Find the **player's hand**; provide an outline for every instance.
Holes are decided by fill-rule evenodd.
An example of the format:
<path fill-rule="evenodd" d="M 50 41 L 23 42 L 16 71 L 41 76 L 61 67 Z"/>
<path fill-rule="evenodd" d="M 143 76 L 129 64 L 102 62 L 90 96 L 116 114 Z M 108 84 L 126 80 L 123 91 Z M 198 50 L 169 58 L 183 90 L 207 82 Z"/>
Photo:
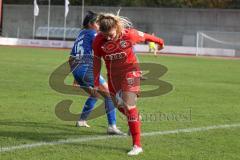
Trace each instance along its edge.
<path fill-rule="evenodd" d="M 158 45 L 158 50 L 162 50 L 164 48 L 164 44 L 160 45 Z"/>
<path fill-rule="evenodd" d="M 97 97 L 98 95 L 98 88 L 89 87 L 89 91 L 91 95 L 92 96 Z"/>

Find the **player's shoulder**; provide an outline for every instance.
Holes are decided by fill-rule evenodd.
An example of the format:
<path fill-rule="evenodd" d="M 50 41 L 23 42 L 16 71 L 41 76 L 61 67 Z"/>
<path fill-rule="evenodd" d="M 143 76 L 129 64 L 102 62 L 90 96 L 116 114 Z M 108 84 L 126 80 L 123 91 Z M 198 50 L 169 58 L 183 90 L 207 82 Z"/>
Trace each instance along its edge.
<path fill-rule="evenodd" d="M 123 30 L 125 31 L 124 32 L 127 34 L 136 33 L 138 31 L 134 28 L 127 28 Z"/>
<path fill-rule="evenodd" d="M 127 36 L 128 35 L 132 34 L 133 30 L 133 28 L 125 28 L 122 32 L 123 34 Z"/>
<path fill-rule="evenodd" d="M 129 28 L 124 30 L 125 35 L 132 36 L 137 36 L 135 35 L 143 36 L 144 34 L 144 33 L 134 28 Z"/>
<path fill-rule="evenodd" d="M 102 33 L 101 32 L 97 34 L 95 38 L 94 43 L 99 43 L 103 41 L 104 41 L 104 37 Z"/>
<path fill-rule="evenodd" d="M 97 33 L 96 30 L 90 29 L 85 29 L 84 32 L 84 34 L 91 36 L 96 36 Z"/>

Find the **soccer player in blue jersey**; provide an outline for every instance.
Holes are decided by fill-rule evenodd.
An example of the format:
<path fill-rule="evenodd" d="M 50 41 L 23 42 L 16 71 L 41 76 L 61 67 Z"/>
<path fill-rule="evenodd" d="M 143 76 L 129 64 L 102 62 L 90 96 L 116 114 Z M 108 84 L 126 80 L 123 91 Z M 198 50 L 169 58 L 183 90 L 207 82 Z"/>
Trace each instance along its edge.
<path fill-rule="evenodd" d="M 83 27 L 74 43 L 70 56 L 69 62 L 71 69 L 73 75 L 75 80 L 86 92 L 90 94 L 90 95 L 86 101 L 84 106 L 82 110 L 82 114 L 76 124 L 77 127 L 90 127 L 86 121 L 88 116 L 93 109 L 97 101 L 96 93 L 92 93 L 92 88 L 94 87 L 93 66 L 93 60 L 92 43 L 99 29 L 98 23 L 97 25 L 96 21 L 98 16 L 95 12 L 88 11 L 88 12 L 84 19 L 83 23 Z M 119 130 L 116 126 L 116 113 L 115 108 L 110 95 L 104 94 L 105 102 L 105 107 L 107 115 L 108 122 L 108 126 L 107 133 L 110 134 L 115 134 L 120 135 L 125 134 Z M 101 75 L 100 82 L 99 90 L 104 91 L 102 92 L 108 93 L 108 86 L 106 82 Z"/>

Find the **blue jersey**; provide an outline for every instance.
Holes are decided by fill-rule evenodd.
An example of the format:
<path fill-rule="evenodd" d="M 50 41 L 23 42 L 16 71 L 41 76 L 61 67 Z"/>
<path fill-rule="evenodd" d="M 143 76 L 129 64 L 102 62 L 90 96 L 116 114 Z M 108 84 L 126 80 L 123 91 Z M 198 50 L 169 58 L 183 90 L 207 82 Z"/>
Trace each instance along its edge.
<path fill-rule="evenodd" d="M 92 46 L 93 41 L 97 33 L 95 30 L 91 29 L 83 29 L 85 30 L 81 30 L 77 38 L 74 43 L 74 45 L 71 52 L 71 56 L 76 58 L 77 59 L 81 61 L 81 62 L 78 63 L 90 64 L 93 63 L 93 59 Z"/>

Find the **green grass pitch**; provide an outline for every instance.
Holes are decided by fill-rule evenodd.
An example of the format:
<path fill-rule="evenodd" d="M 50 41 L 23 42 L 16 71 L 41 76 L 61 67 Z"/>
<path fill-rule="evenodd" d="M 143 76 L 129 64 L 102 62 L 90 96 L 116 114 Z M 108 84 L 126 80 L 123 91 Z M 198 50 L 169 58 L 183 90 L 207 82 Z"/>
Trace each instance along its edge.
<path fill-rule="evenodd" d="M 21 146 L 27 144 L 35 144 L 41 142 L 55 142 L 60 140 L 77 139 L 87 137 L 105 136 L 107 123 L 105 116 L 89 121 L 91 128 L 78 128 L 74 127 L 75 122 L 68 122 L 58 119 L 55 114 L 55 105 L 62 100 L 69 99 L 75 101 L 70 109 L 72 113 L 79 113 L 87 97 L 72 95 L 65 95 L 52 90 L 49 85 L 49 76 L 56 68 L 67 60 L 69 50 L 61 50 L 30 48 L 20 48 L 6 47 L 0 46 L 0 147 L 5 148 L 15 146 Z M 153 56 L 139 55 L 140 62 L 149 62 L 162 64 L 168 68 L 168 72 L 159 79 L 169 82 L 175 87 L 170 93 L 158 97 L 140 98 L 138 102 L 138 107 L 143 115 L 147 116 L 152 115 L 164 115 L 167 117 L 147 118 L 142 122 L 142 132 L 145 133 L 190 128 L 204 127 L 217 125 L 232 124 L 240 124 L 240 61 L 208 58 L 194 57 Z M 154 160 L 158 159 L 165 160 L 237 160 L 240 156 L 240 127 L 226 128 L 196 132 L 172 134 L 147 136 L 142 138 L 144 153 L 136 157 L 128 157 L 126 153 L 130 149 L 131 143 L 131 137 L 117 138 L 111 138 L 63 144 L 49 145 L 44 145 L 31 148 L 18 149 L 6 152 L 1 149 L 0 156 L 0 160 L 91 160 L 95 159 L 100 160 L 111 160 L 115 159 L 122 160 L 129 159 Z M 118 112 L 118 125 L 123 131 L 127 132 L 127 126 L 125 121 Z M 70 75 L 66 81 L 69 83 L 73 80 Z M 150 89 L 155 87 L 154 86 L 145 86 L 144 89 Z M 181 115 L 181 118 L 170 118 L 172 117 Z"/>

